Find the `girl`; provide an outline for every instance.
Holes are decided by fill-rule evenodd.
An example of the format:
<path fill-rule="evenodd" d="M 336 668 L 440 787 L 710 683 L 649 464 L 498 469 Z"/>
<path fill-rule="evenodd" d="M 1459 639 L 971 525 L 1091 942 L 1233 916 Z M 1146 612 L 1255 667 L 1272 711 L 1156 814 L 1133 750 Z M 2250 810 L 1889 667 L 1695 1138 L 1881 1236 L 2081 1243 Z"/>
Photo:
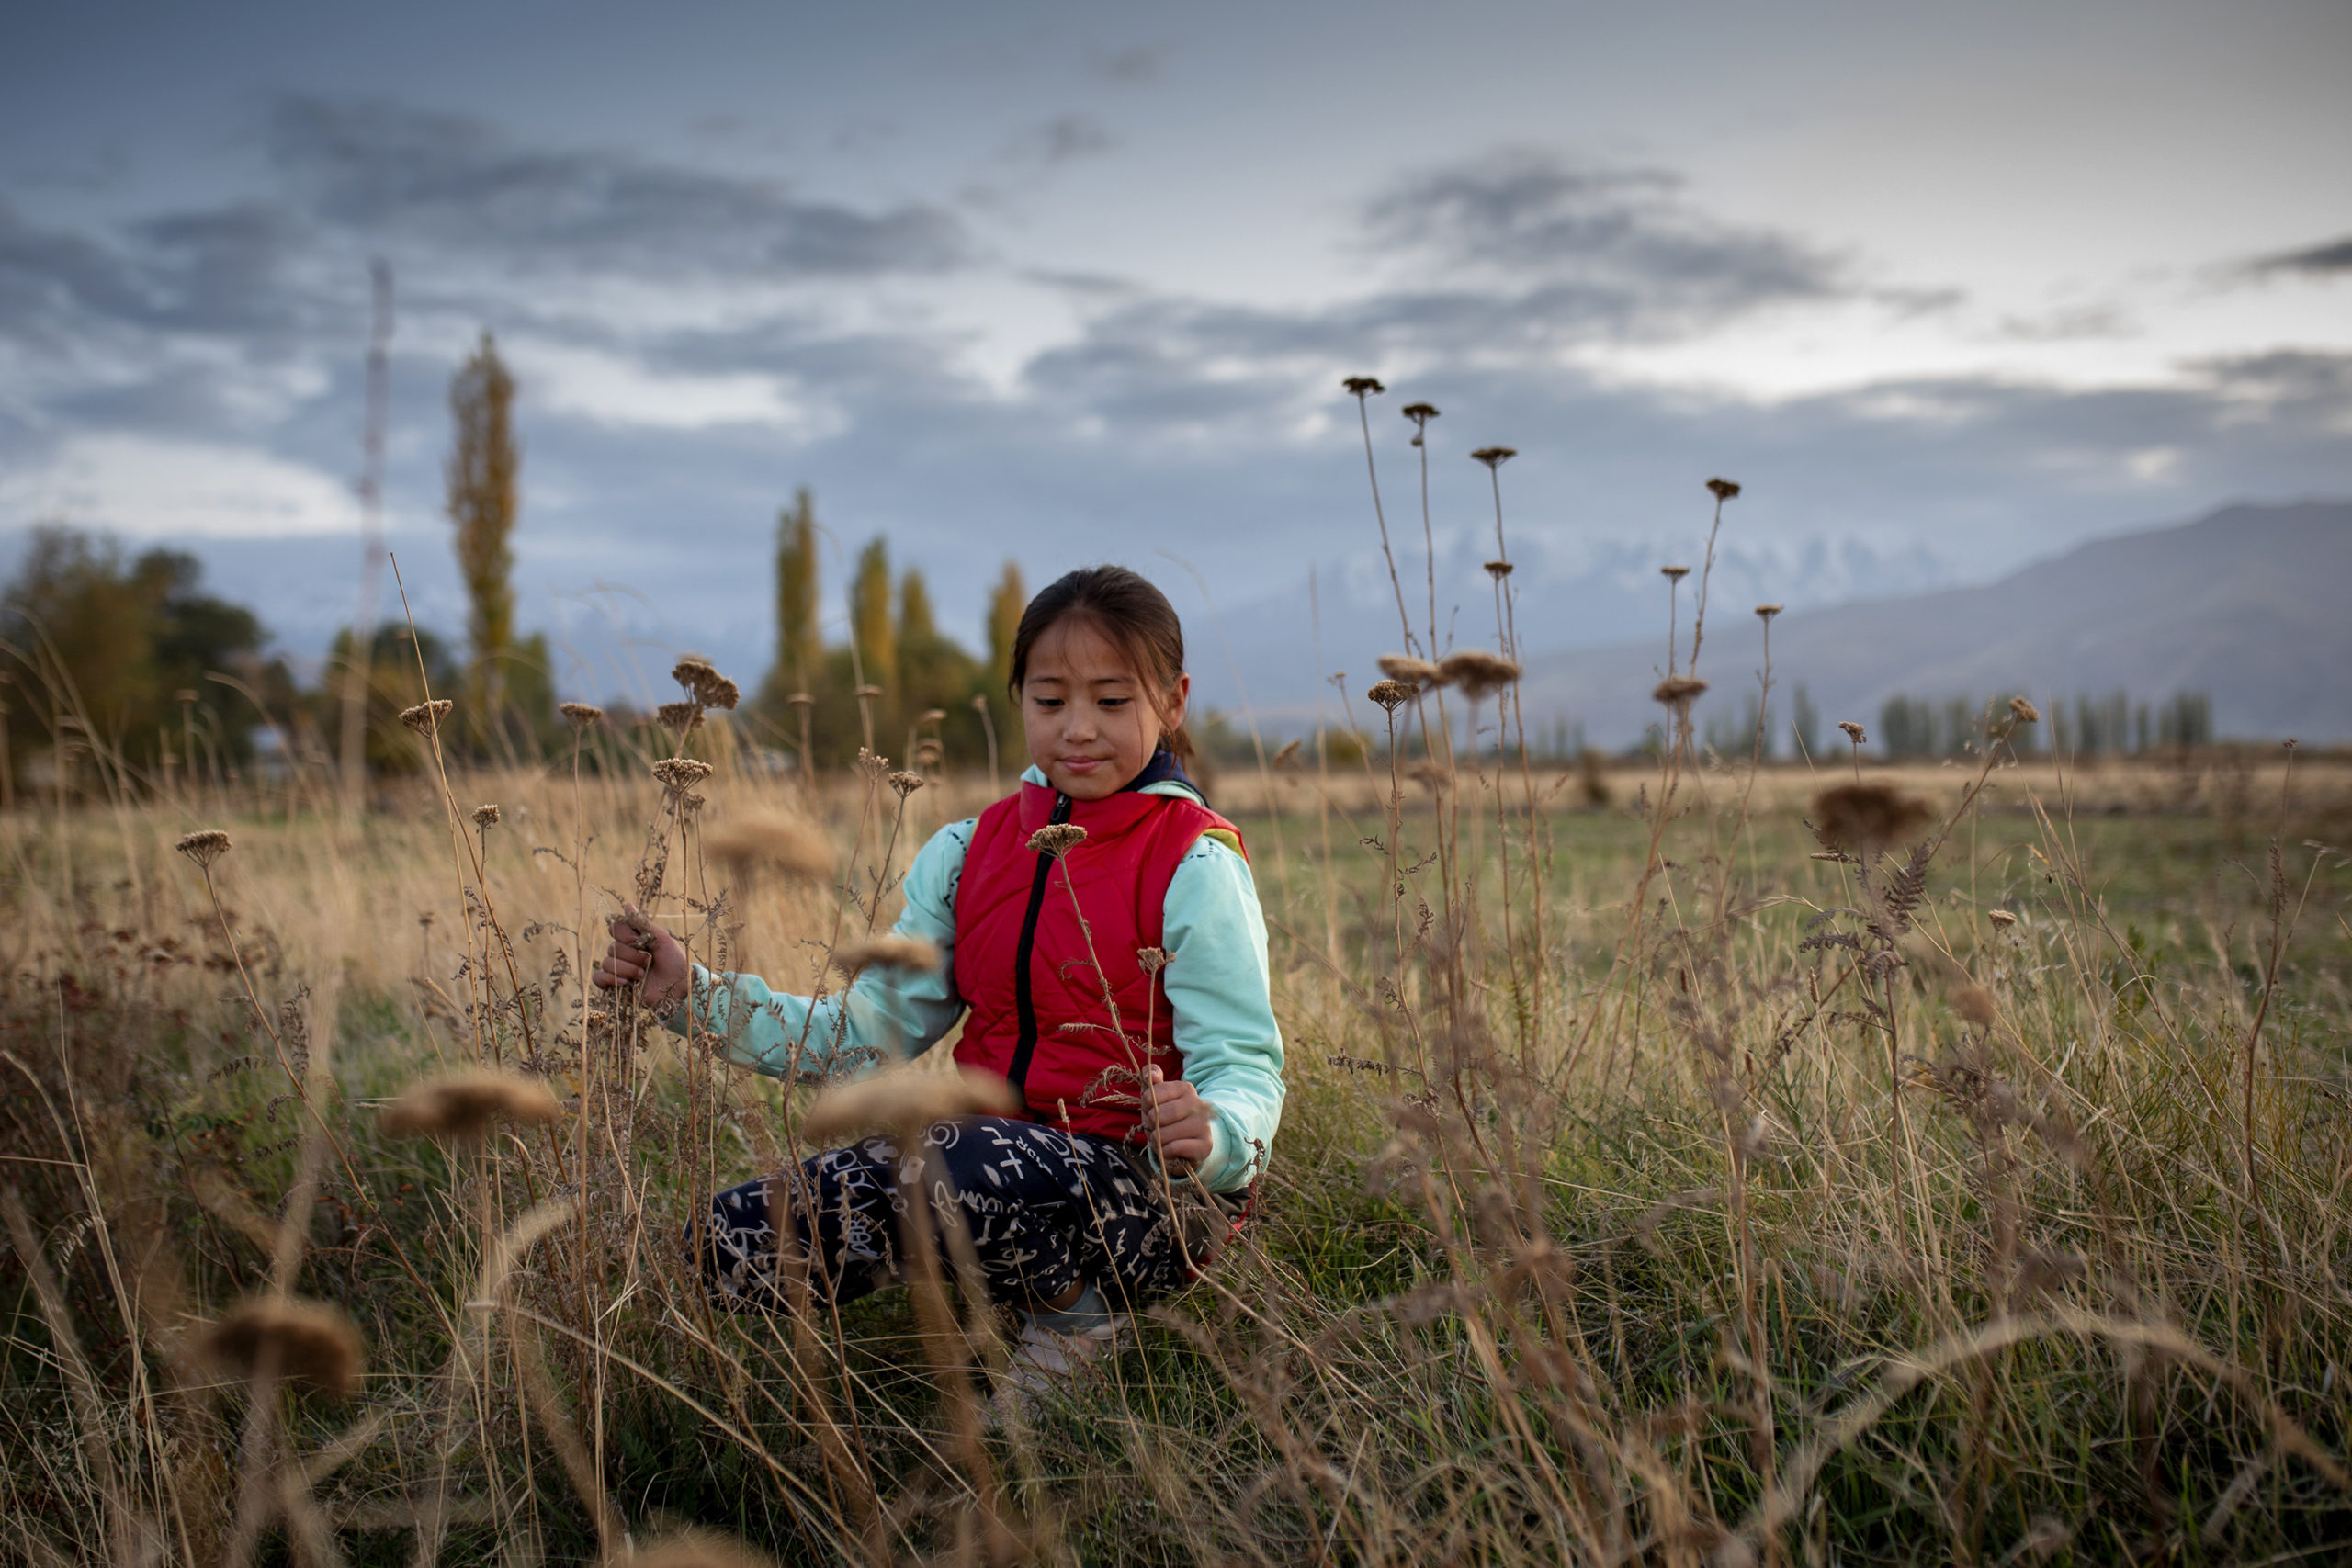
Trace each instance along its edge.
<path fill-rule="evenodd" d="M 1180 765 L 1188 686 L 1179 617 L 1157 588 L 1125 568 L 1101 567 L 1069 572 L 1029 603 L 1015 637 L 1010 676 L 1032 762 L 1016 795 L 934 834 L 910 866 L 897 934 L 934 944 L 944 959 L 934 973 L 868 969 L 845 991 L 819 999 L 775 994 L 755 976 L 710 974 L 662 931 L 646 940 L 624 919 L 594 976 L 601 987 L 639 984 L 644 1003 L 707 1027 L 736 1063 L 777 1075 L 846 1076 L 877 1061 L 918 1055 L 963 1020 L 956 1060 L 1002 1076 L 1023 1102 L 1021 1115 L 943 1122 L 927 1130 L 923 1182 L 937 1214 L 968 1233 L 991 1295 L 1022 1313 L 1014 1370 L 1029 1381 L 1100 1353 L 1130 1313 L 1187 1282 L 1238 1225 L 1280 1120 L 1283 1045 L 1271 1007 L 1266 931 L 1238 830 L 1208 807 Z M 889 1137 L 873 1137 L 716 1197 L 702 1253 L 712 1290 L 727 1302 L 781 1307 L 784 1270 L 804 1269 L 815 1301 L 853 1299 L 893 1280 L 899 1269 L 899 1153 Z M 1030 846 L 1038 829 L 1069 822 L 1085 833 L 1061 858 Z"/>

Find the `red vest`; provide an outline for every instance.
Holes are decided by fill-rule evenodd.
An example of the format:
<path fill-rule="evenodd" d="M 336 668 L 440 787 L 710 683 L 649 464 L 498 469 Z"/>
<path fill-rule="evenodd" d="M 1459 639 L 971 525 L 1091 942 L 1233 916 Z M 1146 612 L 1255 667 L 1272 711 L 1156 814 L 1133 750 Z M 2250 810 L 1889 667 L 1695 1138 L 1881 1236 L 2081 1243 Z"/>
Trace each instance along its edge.
<path fill-rule="evenodd" d="M 1069 800 L 1049 787 L 1026 784 L 979 816 L 956 895 L 955 981 L 969 1010 L 953 1056 L 961 1064 L 1001 1074 L 1023 1096 L 1030 1119 L 1121 1140 L 1139 1137 L 1139 1088 L 1155 1064 L 1170 1081 L 1182 1077 L 1183 1061 L 1173 1046 L 1171 1009 L 1158 975 L 1143 969 L 1138 950 L 1163 946 L 1163 898 L 1177 864 L 1204 832 L 1239 837 L 1227 820 L 1189 799 L 1128 791 L 1088 803 Z M 1083 826 L 1088 835 L 1058 863 L 1026 847 L 1030 837 L 1052 819 Z"/>

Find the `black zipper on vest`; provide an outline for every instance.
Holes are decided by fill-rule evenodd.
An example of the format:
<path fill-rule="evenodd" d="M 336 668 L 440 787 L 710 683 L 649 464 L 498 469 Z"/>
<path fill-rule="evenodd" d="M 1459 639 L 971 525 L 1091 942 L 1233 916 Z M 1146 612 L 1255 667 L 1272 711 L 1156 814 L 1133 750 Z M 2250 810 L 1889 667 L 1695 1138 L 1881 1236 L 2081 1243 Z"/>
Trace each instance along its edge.
<path fill-rule="evenodd" d="M 1025 1078 L 1038 1037 L 1031 970 L 1036 928 L 1046 894 L 1055 856 L 1040 851 L 1017 948 L 1016 958 L 1016 999 L 1018 1036 L 1006 1077 L 1016 1092 L 1024 1094 Z M 1052 824 L 1067 824 L 1074 805 L 1070 797 L 1058 792 L 1048 820 Z"/>

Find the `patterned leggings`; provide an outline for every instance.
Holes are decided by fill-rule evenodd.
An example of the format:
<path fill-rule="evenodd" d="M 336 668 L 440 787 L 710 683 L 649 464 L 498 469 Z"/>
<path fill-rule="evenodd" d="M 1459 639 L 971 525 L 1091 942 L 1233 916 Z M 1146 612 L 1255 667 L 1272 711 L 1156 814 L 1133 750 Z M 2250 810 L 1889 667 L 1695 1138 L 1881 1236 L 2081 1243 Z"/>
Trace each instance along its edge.
<path fill-rule="evenodd" d="M 1095 1282 L 1114 1303 L 1137 1308 L 1179 1289 L 1193 1274 L 1183 1233 L 1156 1178 L 1134 1153 L 1113 1140 L 1014 1120 L 982 1117 L 935 1123 L 927 1130 L 914 1179 L 929 1195 L 944 1269 L 954 1277 L 942 1227 L 960 1222 L 970 1239 L 991 1299 L 1012 1305 L 1048 1303 L 1083 1282 Z M 894 1137 L 879 1136 L 811 1156 L 795 1170 L 725 1190 L 714 1198 L 700 1251 L 706 1282 L 721 1304 L 782 1311 L 790 1298 L 781 1283 L 805 1269 L 814 1302 L 851 1301 L 897 1280 L 905 1201 L 899 1183 L 901 1153 Z M 776 1223 L 779 1209 L 792 1216 L 798 1247 L 785 1247 Z M 1237 1207 L 1220 1205 L 1216 1212 L 1238 1221 Z"/>

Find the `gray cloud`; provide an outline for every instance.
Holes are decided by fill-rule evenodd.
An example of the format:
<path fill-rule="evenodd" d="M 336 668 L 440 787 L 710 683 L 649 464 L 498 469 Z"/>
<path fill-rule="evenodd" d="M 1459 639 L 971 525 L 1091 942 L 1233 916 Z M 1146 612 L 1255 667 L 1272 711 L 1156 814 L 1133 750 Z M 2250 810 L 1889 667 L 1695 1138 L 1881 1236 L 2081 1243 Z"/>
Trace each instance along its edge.
<path fill-rule="evenodd" d="M 1118 147 L 1117 138 L 1098 118 L 1080 113 L 1067 113 L 1031 128 L 1016 137 L 1007 152 L 1012 161 L 1039 164 L 1050 170 L 1078 160 L 1108 152 Z"/>
<path fill-rule="evenodd" d="M 2331 276 L 2352 273 L 2352 235 L 2309 247 L 2259 258 L 2248 265 L 2246 270 L 2256 275 L 2296 273 L 2319 276 Z"/>
<path fill-rule="evenodd" d="M 1770 230 L 1724 224 L 1693 210 L 1681 198 L 1680 178 L 1658 170 L 1584 165 L 1545 152 L 1520 151 L 1433 171 L 1407 180 L 1374 200 L 1363 213 L 1365 243 L 1374 250 L 1392 252 L 1415 269 L 1444 276 L 1462 273 L 1525 291 L 1528 302 L 1549 315 L 1564 314 L 1629 335 L 1688 332 L 1763 306 L 1826 299 L 1854 291 L 1842 262 L 1823 252 Z"/>
<path fill-rule="evenodd" d="M 776 185 L 650 163 L 621 152 L 518 146 L 490 123 L 470 117 L 422 112 L 385 101 L 356 103 L 295 96 L 280 103 L 270 119 L 268 144 L 275 164 L 322 218 L 372 236 L 399 236 L 488 254 L 502 265 L 526 269 L 753 276 L 838 277 L 946 270 L 968 260 L 971 245 L 961 221 L 944 209 L 912 204 L 871 213 L 837 203 L 796 199 Z"/>

